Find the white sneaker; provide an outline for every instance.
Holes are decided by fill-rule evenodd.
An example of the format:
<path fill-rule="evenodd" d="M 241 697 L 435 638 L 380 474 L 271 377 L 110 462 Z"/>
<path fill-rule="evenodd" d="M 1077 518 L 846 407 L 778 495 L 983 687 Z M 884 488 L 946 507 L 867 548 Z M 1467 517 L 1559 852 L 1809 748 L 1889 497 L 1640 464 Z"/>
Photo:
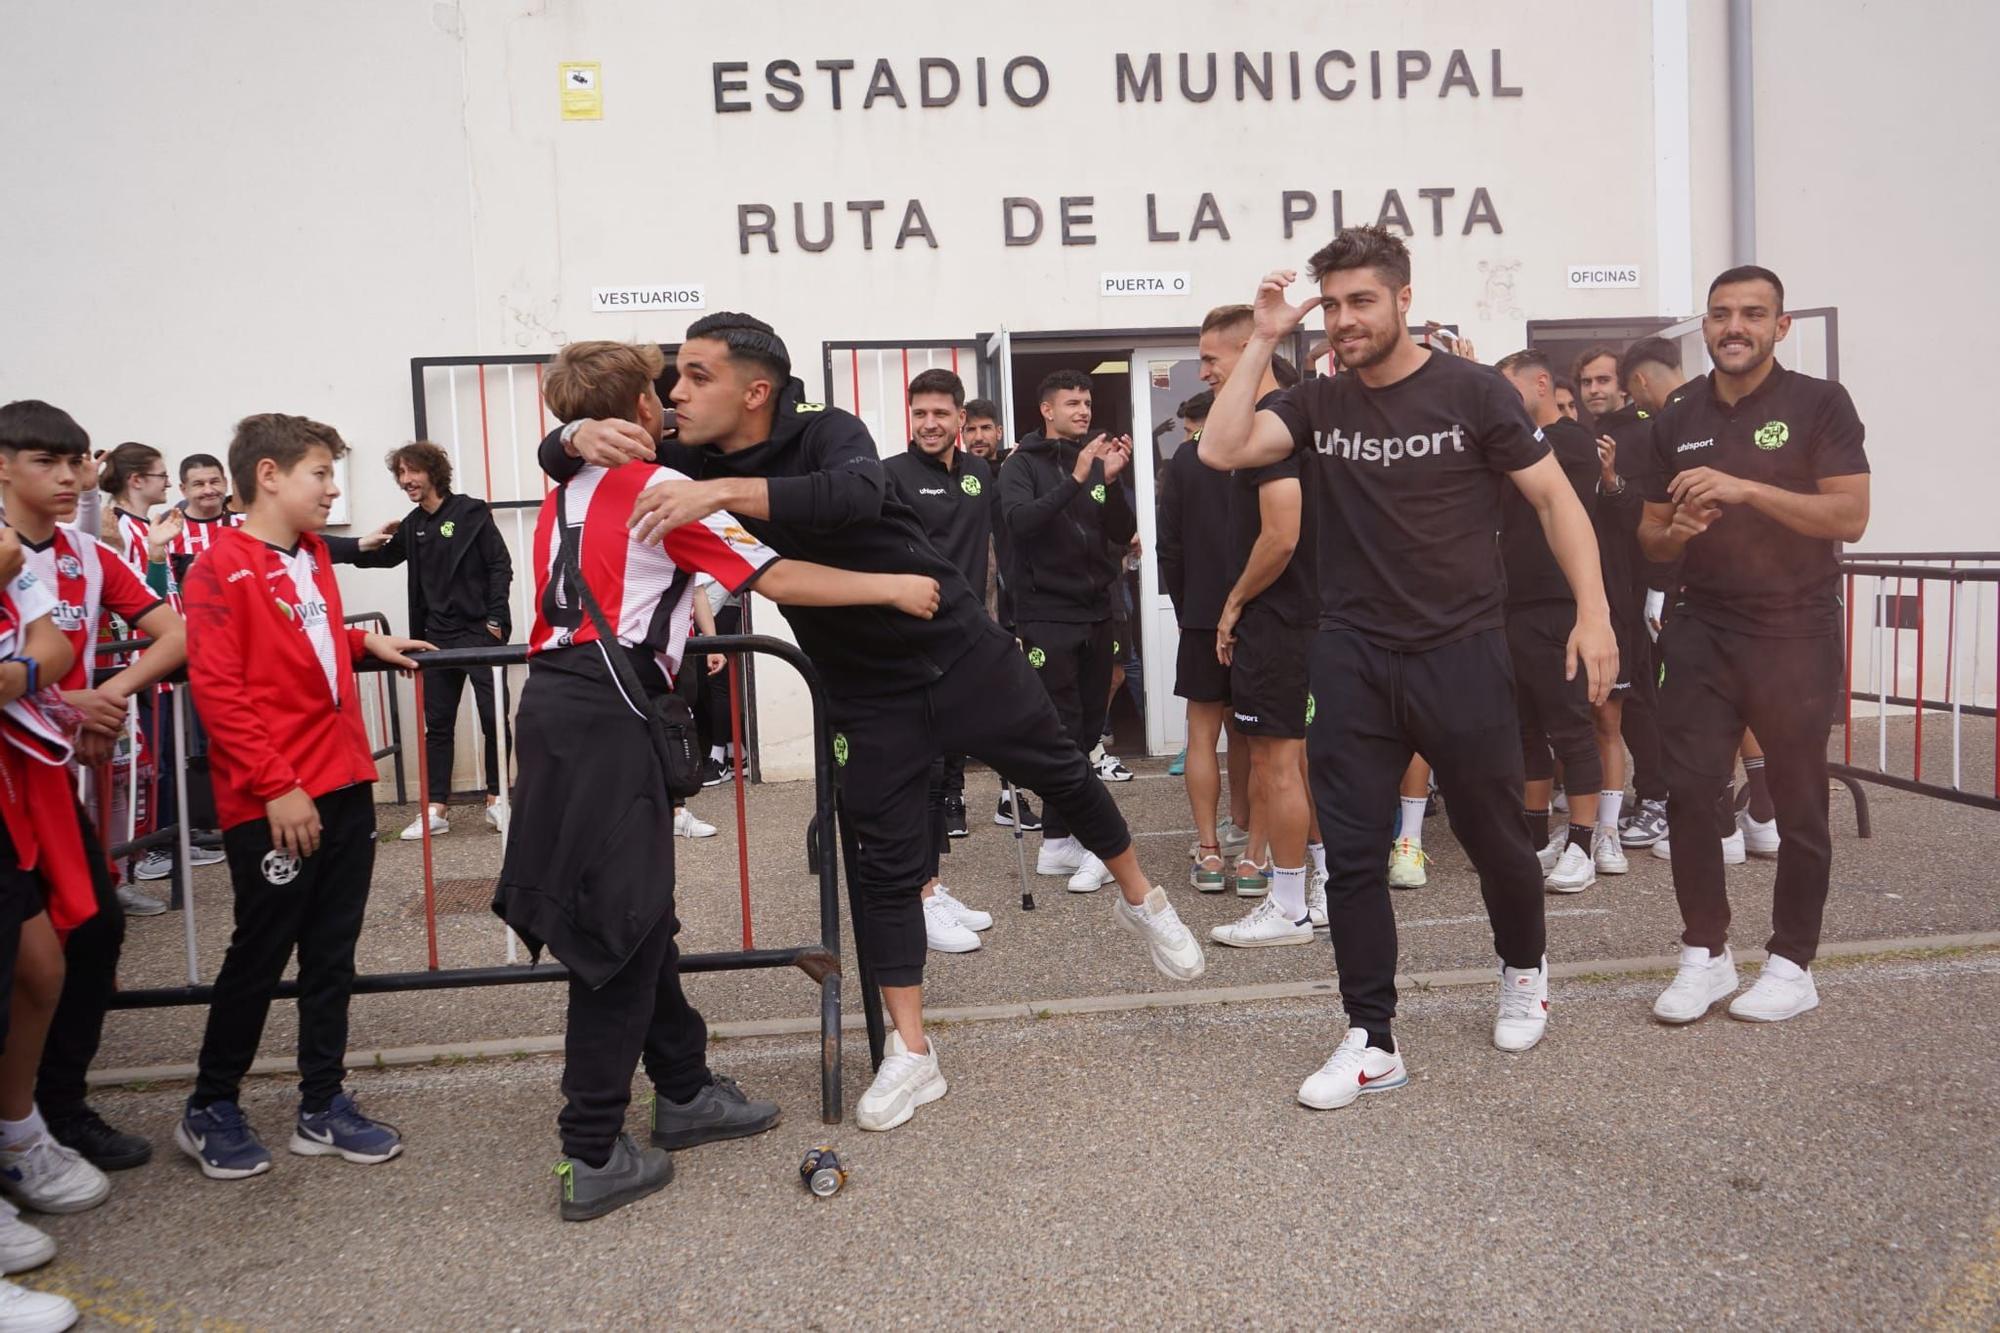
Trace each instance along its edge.
<path fill-rule="evenodd" d="M 30 1270 L 52 1260 L 58 1251 L 54 1240 L 39 1229 L 19 1219 L 18 1211 L 11 1202 L 0 1200 L 0 1271 L 10 1275 Z"/>
<path fill-rule="evenodd" d="M 893 1027 L 888 1034 L 883 1061 L 873 1081 L 856 1105 L 856 1124 L 861 1130 L 886 1131 L 907 1122 L 918 1107 L 942 1098 L 949 1089 L 939 1067 L 935 1039 L 928 1039 L 930 1049 L 924 1054 L 911 1054 Z"/>
<path fill-rule="evenodd" d="M 1327 872 L 1314 869 L 1311 874 L 1307 896 L 1308 920 L 1313 927 L 1323 929 L 1328 927 L 1328 916 L 1326 888 L 1330 877 Z"/>
<path fill-rule="evenodd" d="M 420 815 L 401 831 L 400 839 L 406 841 L 420 841 L 424 835 L 424 815 Z M 441 812 L 431 812 L 429 816 L 429 830 L 433 837 L 447 834 L 450 830 L 449 822 Z"/>
<path fill-rule="evenodd" d="M 674 821 L 674 835 L 692 839 L 702 839 L 716 836 L 718 831 L 716 826 L 703 820 L 687 807 L 683 806 L 676 809 Z"/>
<path fill-rule="evenodd" d="M 1094 892 L 1105 884 L 1113 882 L 1114 877 L 1102 861 L 1095 854 L 1086 852 L 1080 866 L 1067 882 L 1068 891 L 1074 893 L 1085 893 Z"/>
<path fill-rule="evenodd" d="M 1566 790 L 1559 788 L 1553 792 L 1551 804 L 1552 814 L 1567 815 L 1569 808 L 1568 798 Z"/>
<path fill-rule="evenodd" d="M 1724 865 L 1740 865 L 1746 862 L 1746 850 L 1744 836 L 1740 828 L 1728 837 L 1721 839 Z M 1664 836 L 1652 844 L 1652 854 L 1656 859 L 1671 860 L 1670 838 Z"/>
<path fill-rule="evenodd" d="M 1238 921 L 1213 927 L 1210 932 L 1211 939 L 1226 946 L 1243 948 L 1310 944 L 1315 936 L 1310 918 L 1297 921 L 1289 920 L 1271 897 L 1266 897 Z"/>
<path fill-rule="evenodd" d="M 82 1212 L 100 1205 L 110 1196 L 110 1182 L 100 1170 L 74 1151 L 45 1133 L 20 1150 L 0 1150 L 0 1189 L 18 1204 L 36 1211 L 55 1214 Z"/>
<path fill-rule="evenodd" d="M 1599 825 L 1593 836 L 1593 860 L 1598 874 L 1620 875 L 1628 873 L 1630 869 L 1629 860 L 1623 849 L 1616 829 Z"/>
<path fill-rule="evenodd" d="M 1084 859 L 1088 854 L 1074 838 L 1050 839 L 1044 837 L 1037 854 L 1036 871 L 1038 875 L 1057 877 L 1067 877 L 1082 869 Z"/>
<path fill-rule="evenodd" d="M 972 908 L 955 898 L 941 883 L 934 891 L 934 896 L 945 901 L 950 907 L 958 923 L 971 931 L 980 932 L 990 929 L 993 924 L 993 918 L 989 913 Z"/>
<path fill-rule="evenodd" d="M 1817 1007 L 1819 1003 L 1815 984 L 1809 970 L 1800 968 L 1788 959 L 1773 955 L 1766 962 L 1754 984 L 1731 1002 L 1727 1010 L 1731 1017 L 1752 1022 L 1779 1022 L 1795 1017 Z"/>
<path fill-rule="evenodd" d="M 1128 769 L 1114 756 L 1108 753 L 1101 744 L 1092 752 L 1091 759 L 1094 772 L 1104 782 L 1121 783 L 1133 780 L 1134 774 Z"/>
<path fill-rule="evenodd" d="M 1596 883 L 1594 860 L 1589 852 L 1573 843 L 1566 844 L 1558 860 L 1547 876 L 1545 886 L 1549 891 L 1562 894 L 1580 893 Z"/>
<path fill-rule="evenodd" d="M 1683 945 L 1676 977 L 1655 1001 L 1652 1012 L 1660 1022 L 1676 1025 L 1690 1023 L 1704 1016 L 1713 1005 L 1737 989 L 1739 982 L 1731 951 L 1726 946 L 1720 955 L 1712 955 L 1708 949 Z"/>
<path fill-rule="evenodd" d="M 1503 966 L 1500 985 L 1499 1010 L 1493 1032 L 1493 1044 L 1502 1051 L 1523 1052 L 1535 1046 L 1545 1034 L 1548 1018 L 1547 962 L 1545 957 L 1540 968 L 1524 970 Z"/>
<path fill-rule="evenodd" d="M 0 1333 L 58 1333 L 73 1326 L 81 1316 L 71 1300 L 56 1294 L 32 1291 L 8 1282 L 0 1281 Z"/>
<path fill-rule="evenodd" d="M 1392 849 L 1388 870 L 1387 882 L 1391 889 L 1414 889 L 1427 885 L 1427 856 L 1419 843 L 1410 838 L 1399 838 Z"/>
<path fill-rule="evenodd" d="M 497 832 L 505 835 L 509 814 L 506 804 L 495 802 L 484 807 L 484 817 L 486 822 Z"/>
<path fill-rule="evenodd" d="M 961 923 L 952 909 L 950 900 L 940 892 L 934 892 L 932 896 L 923 900 L 923 913 L 928 950 L 945 953 L 966 953 L 982 948 L 979 936 Z"/>
<path fill-rule="evenodd" d="M 1199 944 L 1179 918 L 1163 889 L 1156 886 L 1151 889 L 1142 903 L 1136 906 L 1127 903 L 1121 894 L 1114 901 L 1115 918 L 1127 929 L 1145 938 L 1156 969 L 1171 979 L 1186 981 L 1200 977 L 1205 972 L 1205 958 Z"/>
<path fill-rule="evenodd" d="M 1356 1027 L 1350 1029 L 1336 1050 L 1320 1069 L 1306 1079 L 1298 1090 L 1297 1101 L 1310 1108 L 1324 1110 L 1346 1107 L 1363 1094 L 1390 1090 L 1407 1085 L 1408 1077 L 1401 1052 L 1384 1052 L 1368 1046 L 1366 1029 Z"/>
<path fill-rule="evenodd" d="M 116 889 L 116 897 L 124 913 L 133 916 L 156 916 L 164 913 L 169 909 L 166 903 L 145 893 L 132 884 L 123 884 Z"/>
<path fill-rule="evenodd" d="M 1777 858 L 1781 843 L 1775 820 L 1760 822 L 1751 817 L 1747 808 L 1737 813 L 1737 829 L 1748 855 L 1760 858 Z"/>
<path fill-rule="evenodd" d="M 1561 859 L 1568 844 L 1567 825 L 1565 821 L 1552 820 L 1554 830 L 1546 843 L 1537 853 L 1545 878 L 1553 873 Z"/>

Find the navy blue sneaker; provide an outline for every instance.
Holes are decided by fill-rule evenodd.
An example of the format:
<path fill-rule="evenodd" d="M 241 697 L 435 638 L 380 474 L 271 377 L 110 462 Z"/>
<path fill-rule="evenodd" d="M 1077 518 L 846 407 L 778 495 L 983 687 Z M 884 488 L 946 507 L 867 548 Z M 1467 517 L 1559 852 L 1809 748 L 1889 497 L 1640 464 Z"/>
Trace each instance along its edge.
<path fill-rule="evenodd" d="M 247 1121 L 237 1103 L 223 1101 L 198 1109 L 189 1106 L 175 1132 L 175 1141 L 182 1151 L 197 1161 L 204 1175 L 212 1179 L 231 1180 L 248 1178 L 268 1171 L 272 1164 L 271 1156 Z"/>
<path fill-rule="evenodd" d="M 403 1148 L 399 1133 L 393 1126 L 372 1120 L 362 1113 L 351 1096 L 343 1092 L 336 1095 L 325 1111 L 314 1113 L 300 1112 L 289 1147 L 291 1152 L 301 1155 L 338 1155 L 351 1164 L 376 1164 L 386 1162 L 399 1155 Z"/>

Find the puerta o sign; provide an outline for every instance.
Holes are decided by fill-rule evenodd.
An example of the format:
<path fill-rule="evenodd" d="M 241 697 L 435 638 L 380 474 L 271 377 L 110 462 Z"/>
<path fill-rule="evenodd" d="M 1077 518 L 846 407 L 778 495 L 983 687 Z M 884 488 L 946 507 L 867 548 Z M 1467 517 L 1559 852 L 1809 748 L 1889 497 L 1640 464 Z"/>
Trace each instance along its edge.
<path fill-rule="evenodd" d="M 1188 272 L 1101 272 L 1099 284 L 1099 297 L 1186 296 L 1192 291 L 1191 277 Z"/>
<path fill-rule="evenodd" d="M 592 288 L 592 313 L 633 313 L 659 311 L 692 311 L 705 309 L 705 284 L 656 284 Z"/>
<path fill-rule="evenodd" d="M 1572 289 L 1634 289 L 1640 286 L 1640 268 L 1635 264 L 1573 264 L 1566 267 L 1567 288 Z"/>

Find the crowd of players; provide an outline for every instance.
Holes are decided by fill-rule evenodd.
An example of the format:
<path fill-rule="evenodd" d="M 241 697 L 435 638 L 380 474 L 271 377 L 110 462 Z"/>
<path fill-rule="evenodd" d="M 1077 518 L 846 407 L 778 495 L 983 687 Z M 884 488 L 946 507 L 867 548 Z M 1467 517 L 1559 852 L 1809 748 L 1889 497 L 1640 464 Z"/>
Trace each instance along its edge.
<path fill-rule="evenodd" d="M 1709 290 L 1703 333 L 1714 371 L 1684 382 L 1673 343 L 1586 354 L 1571 386 L 1534 350 L 1482 367 L 1465 344 L 1410 336 L 1410 256 L 1380 228 L 1348 228 L 1311 258 L 1312 297 L 1290 303 L 1291 271 L 1267 274 L 1251 303 L 1210 312 L 1199 342 L 1205 392 L 1181 407 L 1186 438 L 1160 475 L 1159 565 L 1182 627 L 1174 688 L 1189 704 L 1190 887 L 1256 900 L 1211 937 L 1229 948 L 1332 942 L 1348 1029 L 1296 1097 L 1325 1110 L 1408 1082 L 1395 1016 L 1393 887 L 1420 885 L 1431 783 L 1478 876 L 1500 965 L 1494 1044 L 1524 1052 L 1544 1038 L 1550 1009 L 1543 898 L 1625 871 L 1625 848 L 1667 847 L 1685 928 L 1680 972 L 1654 1005 L 1662 1022 L 1691 1022 L 1726 997 L 1736 1018 L 1781 1021 L 1817 1005 L 1811 974 L 1830 868 L 1824 741 L 1841 680 L 1834 547 L 1865 529 L 1868 489 L 1861 426 L 1843 390 L 1776 364 L 1787 323 L 1780 280 L 1760 267 L 1726 271 Z M 558 1194 L 563 1217 L 596 1217 L 664 1186 L 675 1150 L 770 1129 L 780 1113 L 707 1066 L 705 1027 L 679 986 L 671 873 L 678 797 L 701 784 L 669 744 L 686 638 L 713 622 L 695 580 L 779 601 L 828 691 L 855 924 L 892 1024 L 886 1057 L 855 1110 L 862 1129 L 892 1130 L 948 1089 L 921 995 L 926 953 L 971 950 L 993 920 L 939 884 L 942 852 L 966 830 L 964 764 L 977 758 L 1006 782 L 994 821 L 1042 832 L 1035 869 L 1084 894 L 1112 884 L 1113 918 L 1169 979 L 1199 978 L 1207 961 L 1164 887 L 1148 880 L 1111 792 L 1131 774 L 1101 744 L 1123 636 L 1118 590 L 1136 541 L 1131 439 L 1093 432 L 1090 380 L 1060 371 L 1039 385 L 1041 427 L 1006 449 L 998 410 L 940 370 L 911 381 L 909 450 L 885 461 L 859 419 L 808 400 L 774 329 L 726 312 L 689 328 L 667 409 L 658 349 L 597 341 L 564 348 L 545 379 L 556 429 L 537 455 L 553 483 L 534 535 L 535 614 L 517 731 L 520 787 L 493 909 L 571 971 Z M 290 1150 L 378 1164 L 403 1151 L 399 1133 L 363 1113 L 344 1087 L 347 1004 L 374 853 L 373 763 L 355 690 L 355 663 L 508 636 L 505 553 L 482 506 L 458 505 L 421 444 L 391 459 L 417 509 L 358 542 L 322 538 L 345 444 L 331 426 L 277 413 L 244 418 L 227 453 L 182 463 L 186 505 L 148 523 L 167 476 L 158 452 L 127 444 L 97 463 L 77 422 L 44 402 L 0 407 L 2 810 L 0 1001 L 11 998 L 0 1070 L 0 1190 L 31 1210 L 90 1208 L 151 1145 L 102 1121 L 83 1100 L 127 911 L 100 848 L 97 773 L 145 691 L 187 663 L 237 915 L 176 1144 L 217 1180 L 261 1175 L 273 1160 L 236 1100 L 281 973 L 299 957 L 301 1098 Z M 1770 961 L 1739 995 L 1722 867 L 1747 846 L 1779 859 Z M 413 639 L 346 629 L 333 563 L 410 563 Z M 1316 310 L 1339 373 L 1301 378 L 1276 350 Z M 53 1243 L 11 1213 L 0 1221 L 0 1260 L 11 1273 L 47 1260 Z M 87 670 L 107 613 L 153 642 L 106 673 Z M 50 1297 L 0 1290 L 0 1328 L 58 1326 Z M 656 1091 L 647 1148 L 622 1131 L 640 1063 Z M 1738 750 L 1746 756 L 1748 809 L 1730 799 Z M 1622 812 L 1628 749 L 1639 800 Z M 1228 738 L 1227 816 L 1217 748 Z"/>

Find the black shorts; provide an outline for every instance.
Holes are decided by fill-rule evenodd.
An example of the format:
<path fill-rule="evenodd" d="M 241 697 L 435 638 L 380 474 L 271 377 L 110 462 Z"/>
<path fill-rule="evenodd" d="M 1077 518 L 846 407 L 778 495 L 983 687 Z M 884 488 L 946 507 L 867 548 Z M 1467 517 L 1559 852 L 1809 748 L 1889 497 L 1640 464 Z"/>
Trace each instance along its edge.
<path fill-rule="evenodd" d="M 1575 679 L 1565 680 L 1568 638 L 1575 622 L 1574 603 L 1550 602 L 1508 608 L 1505 632 L 1513 670 L 1523 745 L 1525 778 L 1542 781 L 1553 776 L 1550 752 L 1564 764 L 1566 788 L 1578 792 L 1596 792 L 1602 784 L 1602 761 L 1595 742 L 1595 728 L 1586 673 L 1579 664 Z"/>
<path fill-rule="evenodd" d="M 1176 666 L 1175 695 L 1191 702 L 1226 703 L 1231 699 L 1231 670 L 1218 661 L 1216 653 L 1216 633 L 1214 629 L 1182 628 L 1180 635 Z"/>
<path fill-rule="evenodd" d="M 1236 730 L 1242 734 L 1290 739 L 1305 738 L 1309 707 L 1309 660 L 1313 629 L 1287 624 L 1275 614 L 1254 603 L 1247 607 L 1237 627 L 1232 665 L 1229 669 L 1229 696 Z"/>
<path fill-rule="evenodd" d="M 1630 691 L 1636 673 L 1642 673 L 1651 668 L 1651 638 L 1644 625 L 1642 608 L 1635 610 L 1624 607 L 1613 607 L 1612 622 L 1619 658 L 1617 677 L 1613 685 L 1613 698 Z"/>

